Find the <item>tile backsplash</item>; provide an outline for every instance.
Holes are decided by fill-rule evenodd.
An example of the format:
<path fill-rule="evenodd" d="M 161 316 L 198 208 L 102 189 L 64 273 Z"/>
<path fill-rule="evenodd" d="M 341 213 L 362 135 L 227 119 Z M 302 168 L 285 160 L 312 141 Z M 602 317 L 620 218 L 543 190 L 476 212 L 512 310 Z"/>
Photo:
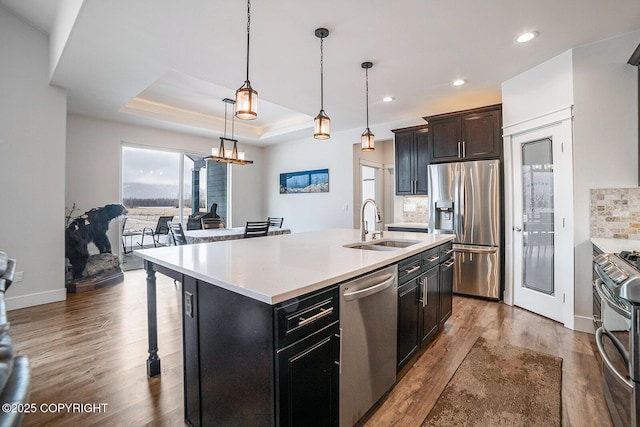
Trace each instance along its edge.
<path fill-rule="evenodd" d="M 428 196 L 403 196 L 401 199 L 401 222 L 424 223 L 428 223 L 429 211 L 429 200 Z"/>
<path fill-rule="evenodd" d="M 640 240 L 640 187 L 632 188 L 596 189 L 590 190 L 590 231 L 592 237 L 605 238 L 615 238 L 636 240 Z"/>

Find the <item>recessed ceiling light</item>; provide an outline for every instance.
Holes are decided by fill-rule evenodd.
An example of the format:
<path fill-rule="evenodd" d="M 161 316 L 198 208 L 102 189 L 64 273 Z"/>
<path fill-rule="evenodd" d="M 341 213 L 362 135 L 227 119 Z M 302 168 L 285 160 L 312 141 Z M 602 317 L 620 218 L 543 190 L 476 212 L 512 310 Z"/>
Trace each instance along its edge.
<path fill-rule="evenodd" d="M 527 32 L 520 35 L 515 40 L 519 43 L 525 43 L 537 37 L 538 33 L 536 32 Z"/>
<path fill-rule="evenodd" d="M 465 84 L 466 82 L 466 81 L 462 79 L 458 79 L 454 81 L 451 83 L 455 86 L 460 86 Z"/>
<path fill-rule="evenodd" d="M 388 96 L 387 96 L 382 99 L 383 102 L 390 102 L 394 101 L 395 98 Z"/>

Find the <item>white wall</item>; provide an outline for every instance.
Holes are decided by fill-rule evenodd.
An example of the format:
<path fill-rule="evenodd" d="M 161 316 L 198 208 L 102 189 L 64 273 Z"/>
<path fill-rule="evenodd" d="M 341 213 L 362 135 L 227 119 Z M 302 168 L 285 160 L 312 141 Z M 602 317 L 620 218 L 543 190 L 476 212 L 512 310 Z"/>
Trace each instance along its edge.
<path fill-rule="evenodd" d="M 85 0 L 60 0 L 51 34 L 49 38 L 50 44 L 50 48 L 49 52 L 50 58 L 49 62 L 50 76 L 53 76 L 55 70 L 62 55 L 68 39 L 72 31 L 81 8 Z"/>
<path fill-rule="evenodd" d="M 231 183 L 232 201 L 232 225 L 235 227 L 244 226 L 247 221 L 254 221 L 266 219 L 269 216 L 279 216 L 269 214 L 264 208 L 264 203 L 265 197 L 263 193 L 263 175 L 265 171 L 269 170 L 269 166 L 264 155 L 264 148 L 247 145 L 244 145 L 239 142 L 239 149 L 245 152 L 245 158 L 255 162 L 251 165 L 231 165 L 232 175 Z"/>
<path fill-rule="evenodd" d="M 592 315 L 591 278 L 591 266 L 592 252 L 590 240 L 589 208 L 591 188 L 636 187 L 638 182 L 638 69 L 626 63 L 640 42 L 640 30 L 615 38 L 573 49 L 574 94 L 574 213 L 576 317 L 589 319 Z"/>
<path fill-rule="evenodd" d="M 506 127 L 573 105 L 573 83 L 572 54 L 569 50 L 513 78 L 502 83 L 503 125 Z"/>
<path fill-rule="evenodd" d="M 0 5 L 0 56 L 2 63 L 0 71 L 0 180 L 2 199 L 0 210 L 0 248 L 17 261 L 17 271 L 24 271 L 24 282 L 13 284 L 6 294 L 7 309 L 63 300 L 67 297 L 64 282 L 64 225 L 66 92 L 49 86 L 48 71 L 49 47 L 47 38 L 40 32 L 25 24 Z"/>
<path fill-rule="evenodd" d="M 503 120 L 505 128 L 523 121 L 573 105 L 573 118 L 574 258 L 575 265 L 574 280 L 574 328 L 581 330 L 591 330 L 592 301 L 591 280 L 591 245 L 589 241 L 589 188 L 600 188 L 638 186 L 638 152 L 637 69 L 625 64 L 640 41 L 640 32 L 636 32 L 570 50 L 503 83 Z"/>
<path fill-rule="evenodd" d="M 284 217 L 286 226 L 291 228 L 293 233 L 330 228 L 353 228 L 353 194 L 354 190 L 353 177 L 353 144 L 359 143 L 364 127 L 340 132 L 333 132 L 330 139 L 322 141 L 313 139 L 312 133 L 308 138 L 273 145 L 265 148 L 264 161 L 263 189 L 265 200 L 264 211 L 269 216 Z M 279 194 L 279 178 L 281 173 L 317 169 L 329 168 L 329 192 L 314 194 Z M 377 140 L 393 139 L 392 129 L 406 127 L 424 123 L 419 117 L 399 122 L 378 124 L 370 127 Z"/>
<path fill-rule="evenodd" d="M 81 212 L 110 203 L 119 203 L 121 192 L 121 145 L 125 143 L 180 150 L 207 155 L 211 152 L 211 148 L 219 143 L 217 139 L 189 135 L 163 130 L 96 119 L 70 113 L 68 120 L 66 195 L 65 205 L 69 209 L 74 202 Z M 232 224 L 243 225 L 247 218 L 266 218 L 262 208 L 261 184 L 262 168 L 262 148 L 244 145 L 240 142 L 238 147 L 246 153 L 246 158 L 255 161 L 253 165 L 240 166 L 236 165 L 232 166 Z M 110 225 L 109 236 L 114 253 L 119 250 L 117 223 L 113 221 Z"/>

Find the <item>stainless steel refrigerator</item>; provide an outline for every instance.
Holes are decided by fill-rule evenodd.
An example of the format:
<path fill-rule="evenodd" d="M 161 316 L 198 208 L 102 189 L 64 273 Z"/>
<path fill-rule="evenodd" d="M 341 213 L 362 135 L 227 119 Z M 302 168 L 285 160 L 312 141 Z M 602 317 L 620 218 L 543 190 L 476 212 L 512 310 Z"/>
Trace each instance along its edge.
<path fill-rule="evenodd" d="M 429 165 L 429 231 L 433 233 L 455 233 L 454 246 L 454 293 L 478 296 L 494 299 L 500 299 L 500 236 L 501 232 L 500 215 L 500 160 L 482 160 L 484 161 L 461 162 Z"/>

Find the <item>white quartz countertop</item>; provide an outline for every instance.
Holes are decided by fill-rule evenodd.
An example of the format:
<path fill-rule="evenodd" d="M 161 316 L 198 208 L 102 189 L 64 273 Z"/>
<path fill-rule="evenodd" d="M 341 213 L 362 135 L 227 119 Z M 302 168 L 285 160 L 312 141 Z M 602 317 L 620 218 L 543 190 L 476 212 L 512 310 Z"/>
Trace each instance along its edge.
<path fill-rule="evenodd" d="M 408 247 L 385 251 L 363 250 L 343 247 L 343 245 L 360 242 L 360 231 L 353 229 L 330 229 L 316 231 L 245 239 L 135 250 L 135 254 L 146 260 L 232 291 L 272 305 L 349 279 L 398 261 L 453 239 L 454 235 L 384 231 L 384 239 L 397 239 L 416 240 L 420 242 Z"/>
<path fill-rule="evenodd" d="M 428 229 L 428 223 L 420 223 L 418 222 L 414 223 L 408 222 L 405 222 L 401 223 L 397 223 L 385 224 L 386 227 L 410 228 L 415 228 Z"/>
<path fill-rule="evenodd" d="M 605 253 L 618 253 L 622 251 L 640 251 L 640 240 L 619 239 L 597 238 L 591 238 L 591 242 L 601 250 Z"/>

